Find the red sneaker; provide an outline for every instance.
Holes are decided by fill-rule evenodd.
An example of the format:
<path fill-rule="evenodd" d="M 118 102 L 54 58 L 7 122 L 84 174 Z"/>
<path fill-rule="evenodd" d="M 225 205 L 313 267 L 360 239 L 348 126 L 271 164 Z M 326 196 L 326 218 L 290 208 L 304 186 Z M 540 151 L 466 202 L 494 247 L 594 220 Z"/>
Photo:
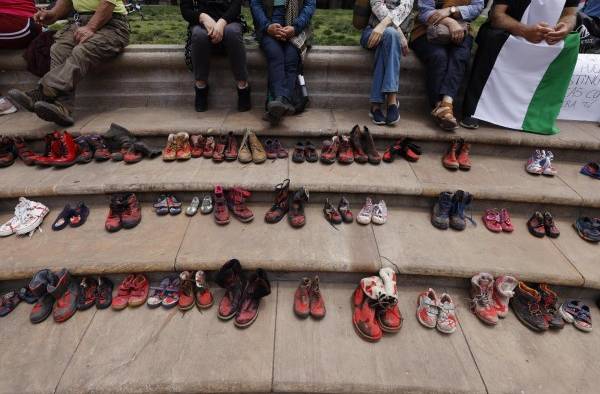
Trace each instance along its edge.
<path fill-rule="evenodd" d="M 111 305 L 112 309 L 116 310 L 120 310 L 124 309 L 128 306 L 129 300 L 131 293 L 132 288 L 133 288 L 132 284 L 136 275 L 130 274 L 122 281 L 117 290 L 117 295 L 113 299 Z"/>
<path fill-rule="evenodd" d="M 305 225 L 306 221 L 304 206 L 309 200 L 309 194 L 307 190 L 302 186 L 298 191 L 296 191 L 291 199 L 288 215 L 288 219 L 291 226 L 295 228 L 299 228 Z"/>
<path fill-rule="evenodd" d="M 327 198 L 323 209 L 323 210 L 326 220 L 332 224 L 341 224 L 342 222 L 342 217 L 335 207 L 330 203 L 328 199 Z"/>
<path fill-rule="evenodd" d="M 114 232 L 118 231 L 122 228 L 121 215 L 124 210 L 124 205 L 123 196 L 119 194 L 111 196 L 108 215 L 106 219 L 105 225 L 105 229 L 109 232 Z"/>
<path fill-rule="evenodd" d="M 214 299 L 207 282 L 205 273 L 202 271 L 197 271 L 195 275 L 195 300 L 196 306 L 200 309 L 206 309 L 211 307 L 214 303 Z"/>
<path fill-rule="evenodd" d="M 353 148 L 349 136 L 342 136 L 338 153 L 338 162 L 341 164 L 350 164 L 354 162 Z"/>
<path fill-rule="evenodd" d="M 220 185 L 216 185 L 214 191 L 214 214 L 215 222 L 220 225 L 224 225 L 230 223 L 230 218 L 229 211 L 223 189 Z"/>
<path fill-rule="evenodd" d="M 142 274 L 138 274 L 131 282 L 131 287 L 128 302 L 129 307 L 136 307 L 144 304 L 148 298 L 149 288 L 149 283 L 146 277 Z"/>
<path fill-rule="evenodd" d="M 35 164 L 35 159 L 37 156 L 27 145 L 24 140 L 20 137 L 13 137 L 14 144 L 17 151 L 18 156 L 26 165 L 30 166 Z"/>
<path fill-rule="evenodd" d="M 180 274 L 180 279 L 178 307 L 180 310 L 185 311 L 191 309 L 194 305 L 195 301 L 194 288 L 194 282 L 192 278 L 192 273 L 189 271 L 185 271 Z"/>
<path fill-rule="evenodd" d="M 411 141 L 408 137 L 401 142 L 401 146 L 400 155 L 404 157 L 407 161 L 412 162 L 417 162 L 422 154 L 422 148 Z"/>
<path fill-rule="evenodd" d="M 181 132 L 175 135 L 175 143 L 177 148 L 176 153 L 176 160 L 187 160 L 192 157 L 191 152 L 191 148 L 189 138 L 189 133 Z"/>
<path fill-rule="evenodd" d="M 368 341 L 376 342 L 380 340 L 383 335 L 381 328 L 378 323 L 375 316 L 375 311 L 371 306 L 369 302 L 370 299 L 365 295 L 360 285 L 359 284 L 353 295 L 353 305 L 354 307 L 352 321 L 358 335 Z"/>
<path fill-rule="evenodd" d="M 510 233 L 514 231 L 514 229 L 509 213 L 507 209 L 503 208 L 500 212 L 500 222 L 502 229 L 502 231 Z"/>
<path fill-rule="evenodd" d="M 229 132 L 229 134 L 227 138 L 227 143 L 224 155 L 225 160 L 230 161 L 234 161 L 237 159 L 238 155 L 238 146 L 236 137 L 233 134 L 233 132 Z"/>
<path fill-rule="evenodd" d="M 227 196 L 227 204 L 229 209 L 236 218 L 242 222 L 245 223 L 252 221 L 254 219 L 254 215 L 252 211 L 248 208 L 246 204 L 246 200 L 251 196 L 251 192 L 242 188 L 233 188 L 228 191 Z"/>
<path fill-rule="evenodd" d="M 459 151 L 457 160 L 459 164 L 459 168 L 462 170 L 466 170 L 466 171 L 470 170 L 471 166 L 470 151 L 471 144 L 467 143 L 466 144 L 462 138 L 460 141 L 460 151 Z"/>
<path fill-rule="evenodd" d="M 131 145 L 123 155 L 123 161 L 127 164 L 134 164 L 140 162 L 143 158 L 143 154 Z"/>
<path fill-rule="evenodd" d="M 124 209 L 121 215 L 121 224 L 123 228 L 128 229 L 134 228 L 136 226 L 141 222 L 141 209 L 135 193 L 130 193 L 125 196 L 125 204 Z"/>
<path fill-rule="evenodd" d="M 313 318 L 317 319 L 321 319 L 325 317 L 326 313 L 326 309 L 324 299 L 320 290 L 319 282 L 319 277 L 315 276 L 310 287 L 309 293 L 310 301 L 310 314 Z"/>
<path fill-rule="evenodd" d="M 224 137 L 220 137 L 218 142 L 216 142 L 214 150 L 212 157 L 213 162 L 220 162 L 224 161 L 225 157 L 226 141 Z"/>
<path fill-rule="evenodd" d="M 214 153 L 215 145 L 215 141 L 214 137 L 211 136 L 207 137 L 204 147 L 203 154 L 204 159 L 205 158 L 212 158 Z"/>
<path fill-rule="evenodd" d="M 201 135 L 192 135 L 190 138 L 191 153 L 191 157 L 194 158 L 199 158 L 203 156 L 204 148 L 205 141 L 203 136 Z"/>
<path fill-rule="evenodd" d="M 400 140 L 397 140 L 387 148 L 382 157 L 382 160 L 389 163 L 394 161 L 397 155 L 401 152 L 402 148 L 402 143 L 403 139 L 398 139 Z"/>
<path fill-rule="evenodd" d="M 456 141 L 452 141 L 450 146 L 447 152 L 442 159 L 443 166 L 448 169 L 456 170 L 459 169 L 459 163 L 457 159 L 456 154 L 458 147 L 458 142 Z"/>
<path fill-rule="evenodd" d="M 307 318 L 310 313 L 310 297 L 309 292 L 311 288 L 311 283 L 310 278 L 303 278 L 295 292 L 294 297 L 294 303 L 293 308 L 294 312 L 298 317 L 303 318 Z"/>
<path fill-rule="evenodd" d="M 501 218 L 500 213 L 497 209 L 487 209 L 484 214 L 482 218 L 485 226 L 489 231 L 497 233 L 502 232 Z"/>
<path fill-rule="evenodd" d="M 339 148 L 339 138 L 337 135 L 332 137 L 332 139 L 324 141 L 322 146 L 320 159 L 322 163 L 327 164 L 331 164 L 335 162 Z"/>

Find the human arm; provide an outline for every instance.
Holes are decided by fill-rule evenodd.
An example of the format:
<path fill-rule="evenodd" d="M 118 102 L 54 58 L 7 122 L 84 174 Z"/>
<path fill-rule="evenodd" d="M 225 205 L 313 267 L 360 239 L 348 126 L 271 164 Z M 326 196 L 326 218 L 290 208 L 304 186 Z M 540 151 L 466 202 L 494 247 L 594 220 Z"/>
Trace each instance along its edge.
<path fill-rule="evenodd" d="M 546 41 L 549 45 L 553 45 L 559 42 L 565 38 L 570 32 L 574 30 L 576 22 L 577 7 L 565 7 L 558 22 L 554 29 L 546 35 Z"/>
<path fill-rule="evenodd" d="M 58 0 L 54 6 L 51 10 L 41 10 L 36 13 L 33 18 L 36 23 L 48 26 L 54 23 L 58 20 L 67 17 L 73 9 L 73 6 L 71 0 Z"/>
<path fill-rule="evenodd" d="M 271 23 L 270 19 L 265 15 L 263 0 L 250 0 L 250 5 L 252 16 L 256 29 L 257 30 L 263 33 L 266 33 L 268 28 Z"/>
<path fill-rule="evenodd" d="M 203 12 L 204 14 L 207 10 L 205 1 L 199 2 L 197 10 L 193 5 L 193 0 L 180 0 L 180 10 L 183 18 L 191 25 L 197 25 L 201 23 L 200 16 Z"/>
<path fill-rule="evenodd" d="M 293 24 L 294 31 L 294 35 L 299 35 L 309 24 L 316 9 L 316 0 L 305 0 L 302 8 L 299 12 L 298 16 Z"/>
<path fill-rule="evenodd" d="M 413 0 L 400 0 L 400 3 L 394 8 L 390 10 L 386 5 L 384 0 L 370 0 L 370 3 L 372 12 L 377 18 L 381 23 L 386 17 L 390 17 L 390 23 L 387 25 L 393 24 L 397 29 L 401 24 L 411 12 L 413 4 Z"/>
<path fill-rule="evenodd" d="M 546 34 L 553 30 L 547 23 L 543 22 L 533 25 L 527 25 L 520 22 L 507 14 L 508 6 L 504 4 L 497 4 L 492 8 L 491 23 L 493 28 L 504 30 L 515 36 L 522 37 L 533 43 L 538 43 L 545 39 Z"/>
<path fill-rule="evenodd" d="M 458 45 L 462 42 L 465 36 L 466 32 L 463 26 L 460 25 L 457 20 L 452 18 L 449 17 L 442 19 L 439 23 L 446 26 L 449 30 L 450 36 L 453 43 Z"/>
<path fill-rule="evenodd" d="M 74 33 L 74 39 L 78 44 L 82 44 L 90 38 L 112 18 L 115 5 L 115 0 L 102 0 L 89 21 L 86 25 L 77 28 Z"/>
<path fill-rule="evenodd" d="M 460 20 L 468 22 L 472 21 L 478 17 L 484 8 L 484 0 L 473 0 L 470 5 L 443 8 L 431 11 L 427 13 L 427 19 L 424 21 L 429 24 L 436 24 L 445 18 L 451 18 L 456 20 Z"/>

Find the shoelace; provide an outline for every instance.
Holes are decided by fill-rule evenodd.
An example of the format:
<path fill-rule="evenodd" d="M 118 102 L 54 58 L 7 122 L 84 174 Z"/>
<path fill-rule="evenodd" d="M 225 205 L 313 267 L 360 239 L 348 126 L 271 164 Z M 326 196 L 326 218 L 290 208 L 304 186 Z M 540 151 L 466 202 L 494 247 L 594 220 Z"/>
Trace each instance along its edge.
<path fill-rule="evenodd" d="M 484 307 L 488 307 L 492 305 L 491 299 L 490 298 L 488 292 L 483 292 L 483 293 L 474 297 L 472 301 L 475 304 L 477 304 Z"/>
<path fill-rule="evenodd" d="M 367 198 L 359 214 L 372 214 L 374 209 L 374 206 L 372 200 L 369 198 Z"/>

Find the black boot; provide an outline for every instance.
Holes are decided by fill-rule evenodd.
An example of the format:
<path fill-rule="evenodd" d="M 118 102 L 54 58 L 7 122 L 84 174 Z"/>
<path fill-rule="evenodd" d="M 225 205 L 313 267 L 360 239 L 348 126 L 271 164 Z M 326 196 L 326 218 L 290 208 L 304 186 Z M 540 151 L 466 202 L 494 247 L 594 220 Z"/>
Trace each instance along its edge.
<path fill-rule="evenodd" d="M 199 88 L 195 85 L 195 110 L 198 112 L 203 112 L 207 111 L 208 105 L 208 100 L 209 86 L 207 85 L 203 88 Z"/>
<path fill-rule="evenodd" d="M 238 313 L 245 285 L 245 278 L 244 278 L 240 262 L 236 259 L 232 259 L 223 265 L 216 275 L 215 282 L 221 287 L 226 289 L 226 292 L 219 305 L 218 316 L 220 319 L 227 320 L 231 319 Z"/>
<path fill-rule="evenodd" d="M 235 319 L 234 323 L 236 327 L 243 328 L 249 327 L 256 319 L 258 315 L 261 298 L 267 296 L 271 293 L 271 289 L 267 274 L 263 269 L 258 269 L 250 277 L 243 295 L 239 311 Z"/>
<path fill-rule="evenodd" d="M 243 89 L 237 88 L 238 98 L 238 111 L 241 112 L 245 112 L 250 110 L 251 108 L 251 89 L 249 84 Z"/>

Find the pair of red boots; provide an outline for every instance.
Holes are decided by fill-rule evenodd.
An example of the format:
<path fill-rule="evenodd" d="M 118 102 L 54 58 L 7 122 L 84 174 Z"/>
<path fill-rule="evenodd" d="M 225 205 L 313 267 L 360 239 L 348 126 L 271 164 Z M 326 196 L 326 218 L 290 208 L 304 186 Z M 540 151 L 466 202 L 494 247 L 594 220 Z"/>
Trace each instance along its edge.
<path fill-rule="evenodd" d="M 79 153 L 79 146 L 75 141 L 72 135 L 65 131 L 55 131 L 45 136 L 45 147 L 44 154 L 30 156 L 31 163 L 42 166 L 67 167 L 76 163 Z"/>
<path fill-rule="evenodd" d="M 230 221 L 230 212 L 239 220 L 244 223 L 251 222 L 254 218 L 254 213 L 246 206 L 246 200 L 251 197 L 251 192 L 240 187 L 235 187 L 225 192 L 221 185 L 216 185 L 214 191 L 214 218 L 216 223 L 220 225 L 227 225 Z"/>
<path fill-rule="evenodd" d="M 353 324 L 358 335 L 362 338 L 368 341 L 375 342 L 379 341 L 385 333 L 397 333 L 401 328 L 403 319 L 398 306 L 397 279 L 396 274 L 391 268 L 382 268 L 379 272 L 379 276 L 375 276 L 363 278 L 354 293 L 352 298 L 353 306 L 353 314 L 352 318 Z"/>
<path fill-rule="evenodd" d="M 453 170 L 462 170 L 467 171 L 471 169 L 471 165 L 470 152 L 471 144 L 467 143 L 462 138 L 459 140 L 454 140 L 452 141 L 448 150 L 442 159 L 443 166 L 448 169 Z"/>
<path fill-rule="evenodd" d="M 404 157 L 407 161 L 412 162 L 417 162 L 422 154 L 422 150 L 420 146 L 416 145 L 410 138 L 402 138 L 397 140 L 391 145 L 387 148 L 383 155 L 382 161 L 390 163 L 395 160 L 395 158 L 399 156 Z"/>
<path fill-rule="evenodd" d="M 124 193 L 122 194 L 115 194 L 110 197 L 109 212 L 105 224 L 105 229 L 109 232 L 116 232 L 123 228 L 128 229 L 134 228 L 136 226 L 141 222 L 141 208 L 135 193 Z"/>
<path fill-rule="evenodd" d="M 325 317 L 326 313 L 326 309 L 324 299 L 320 291 L 319 281 L 319 277 L 315 276 L 314 280 L 311 281 L 309 278 L 303 278 L 295 292 L 293 309 L 296 316 L 303 319 L 311 316 L 315 319 L 321 319 Z"/>

